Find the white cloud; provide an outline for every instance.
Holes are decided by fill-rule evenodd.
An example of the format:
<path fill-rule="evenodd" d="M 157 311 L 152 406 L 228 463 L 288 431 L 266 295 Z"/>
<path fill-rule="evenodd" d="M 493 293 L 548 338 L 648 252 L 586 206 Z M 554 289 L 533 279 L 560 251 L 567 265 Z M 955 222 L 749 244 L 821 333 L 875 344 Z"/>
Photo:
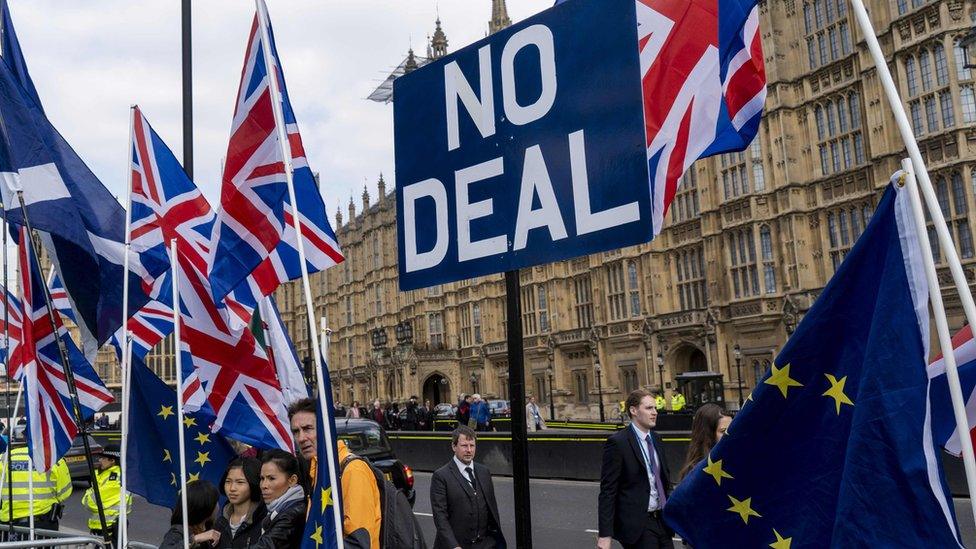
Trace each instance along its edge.
<path fill-rule="evenodd" d="M 485 36 L 491 13 L 491 0 L 268 0 L 277 46 L 311 166 L 322 174 L 323 191 L 330 213 L 353 195 L 358 209 L 365 177 L 375 201 L 375 180 L 380 172 L 393 182 L 392 107 L 364 99 L 404 57 L 409 44 L 422 53 L 438 12 L 453 51 Z M 13 19 L 31 74 L 50 119 L 109 188 L 121 197 L 125 184 L 129 105 L 138 103 L 159 133 L 182 158 L 181 37 L 180 1 L 93 0 L 73 3 L 62 0 L 10 0 Z M 233 104 L 237 91 L 246 39 L 254 12 L 254 4 L 244 0 L 209 0 L 193 4 L 195 180 L 213 204 L 218 200 L 220 167 L 226 148 Z M 553 0 L 507 0 L 511 18 L 518 21 L 551 6 Z"/>

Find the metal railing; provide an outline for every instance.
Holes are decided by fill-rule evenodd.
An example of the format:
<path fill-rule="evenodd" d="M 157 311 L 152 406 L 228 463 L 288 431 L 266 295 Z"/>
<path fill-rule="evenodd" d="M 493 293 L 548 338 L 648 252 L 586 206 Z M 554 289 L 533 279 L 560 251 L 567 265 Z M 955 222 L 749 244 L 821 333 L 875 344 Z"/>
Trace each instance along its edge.
<path fill-rule="evenodd" d="M 35 540 L 29 540 L 31 530 L 27 527 L 19 526 L 12 526 L 5 524 L 0 524 L 0 540 L 0 549 L 28 549 L 38 547 L 47 547 L 63 549 L 103 549 L 107 546 L 101 538 L 89 535 L 83 535 L 75 533 L 63 532 L 34 528 Z M 10 537 L 16 537 L 16 540 L 9 540 Z"/>

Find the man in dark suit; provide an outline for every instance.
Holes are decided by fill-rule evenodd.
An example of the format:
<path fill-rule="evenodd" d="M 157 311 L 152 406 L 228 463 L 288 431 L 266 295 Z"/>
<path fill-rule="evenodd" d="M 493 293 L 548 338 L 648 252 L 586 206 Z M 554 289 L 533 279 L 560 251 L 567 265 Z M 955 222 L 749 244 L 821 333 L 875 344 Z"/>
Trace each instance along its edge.
<path fill-rule="evenodd" d="M 609 437 L 605 443 L 601 474 L 601 487 L 599 497 L 599 536 L 597 544 L 598 549 L 609 549 L 612 538 L 617 539 L 625 549 L 644 549 L 673 548 L 672 532 L 664 523 L 661 512 L 671 489 L 669 473 L 659 437 L 650 431 L 656 426 L 657 411 L 653 395 L 643 390 L 636 390 L 629 395 L 625 403 L 626 409 L 631 419 L 630 425 Z"/>
<path fill-rule="evenodd" d="M 461 425 L 453 432 L 452 439 L 453 459 L 433 473 L 431 480 L 430 497 L 436 533 L 433 549 L 504 549 L 506 545 L 501 531 L 498 511 L 490 470 L 485 466 L 474 462 L 476 447 L 476 434 L 471 428 Z"/>

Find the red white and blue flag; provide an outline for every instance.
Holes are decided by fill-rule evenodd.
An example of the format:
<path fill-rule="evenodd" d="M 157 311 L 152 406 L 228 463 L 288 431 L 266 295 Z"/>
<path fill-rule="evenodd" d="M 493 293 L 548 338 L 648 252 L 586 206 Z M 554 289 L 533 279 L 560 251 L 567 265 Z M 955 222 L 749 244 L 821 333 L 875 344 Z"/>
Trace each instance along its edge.
<path fill-rule="evenodd" d="M 19 243 L 19 268 L 23 310 L 21 340 L 11 353 L 10 371 L 17 374 L 24 385 L 27 423 L 26 434 L 29 451 L 36 469 L 47 472 L 66 453 L 78 431 L 66 375 L 56 340 L 61 339 L 67 350 L 69 365 L 73 374 L 83 419 L 88 419 L 107 404 L 113 401 L 113 397 L 74 343 L 63 324 L 57 310 L 49 311 L 44 294 L 44 282 L 36 259 L 30 250 L 25 229 L 21 229 Z"/>
<path fill-rule="evenodd" d="M 134 114 L 132 172 L 132 241 L 147 249 L 166 245 L 172 238 L 177 240 L 178 263 L 163 275 L 150 281 L 151 310 L 140 309 L 141 318 L 133 325 L 142 330 L 140 337 L 148 343 L 168 334 L 173 325 L 162 322 L 162 317 L 172 309 L 166 303 L 172 303 L 172 268 L 178 273 L 180 288 L 183 370 L 184 377 L 183 394 L 188 410 L 195 411 L 208 401 L 216 415 L 215 430 L 258 447 L 291 449 L 292 443 L 282 392 L 273 367 L 263 349 L 235 312 L 250 317 L 251 311 L 238 305 L 214 300 L 207 276 L 211 248 L 209 239 L 215 216 L 199 190 L 187 176 L 170 150 L 152 128 L 137 107 Z"/>
<path fill-rule="evenodd" d="M 20 371 L 9 367 L 7 357 L 12 355 L 22 339 L 23 313 L 20 302 L 8 291 L 0 286 L 0 324 L 0 356 L 10 378 L 20 378 Z"/>
<path fill-rule="evenodd" d="M 302 276 L 297 249 L 298 242 L 286 180 L 286 167 L 274 114 L 273 96 L 269 72 L 276 75 L 288 148 L 290 152 L 296 198 L 301 222 L 307 267 L 310 273 L 323 270 L 344 260 L 326 212 L 317 183 L 308 163 L 276 49 L 270 22 L 258 13 L 253 20 L 248 41 L 223 174 L 221 204 L 213 234 L 214 249 L 210 280 L 216 298 L 221 299 L 235 289 L 254 296 L 238 295 L 234 296 L 253 307 L 257 298 L 268 295 L 283 282 Z M 266 46 L 262 37 L 262 24 L 266 27 L 270 43 Z M 268 71 L 265 53 L 267 46 L 273 69 Z"/>
<path fill-rule="evenodd" d="M 959 457 L 962 452 L 962 441 L 965 440 L 976 447 L 976 396 L 976 347 L 971 326 L 966 325 L 952 337 L 952 342 L 965 404 L 966 413 L 970 431 L 966 436 L 960 438 L 951 406 L 943 354 L 939 354 L 928 366 L 928 374 L 930 381 L 930 400 L 932 404 L 931 417 L 932 433 L 937 444 L 941 445 L 950 453 Z"/>
<path fill-rule="evenodd" d="M 766 95 L 766 81 L 760 36 L 758 0 L 636 0 L 647 151 L 653 207 L 653 233 L 659 235 L 682 176 L 696 160 L 717 154 L 745 149 L 757 135 Z M 557 0 L 557 5 L 569 0 Z"/>

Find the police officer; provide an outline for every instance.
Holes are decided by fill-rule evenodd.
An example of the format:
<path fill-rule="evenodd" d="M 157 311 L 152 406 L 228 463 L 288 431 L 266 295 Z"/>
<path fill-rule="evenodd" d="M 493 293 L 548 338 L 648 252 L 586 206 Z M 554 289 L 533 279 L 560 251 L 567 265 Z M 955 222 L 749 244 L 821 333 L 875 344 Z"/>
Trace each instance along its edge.
<path fill-rule="evenodd" d="M 672 411 L 676 412 L 681 411 L 685 407 L 686 403 L 685 398 L 683 394 L 679 392 L 675 392 L 672 396 L 671 402 L 672 406 Z"/>
<path fill-rule="evenodd" d="M 6 460 L 0 460 L 0 476 L 5 477 L 0 492 L 2 499 L 0 503 L 0 521 L 23 527 L 28 527 L 31 513 L 30 498 L 30 477 L 33 476 L 33 504 L 35 528 L 49 530 L 59 530 L 59 522 L 63 509 L 63 503 L 71 496 L 72 488 L 69 470 L 64 459 L 58 460 L 49 472 L 40 472 L 35 467 L 31 473 L 28 449 L 25 445 L 18 445 L 11 450 L 10 459 L 11 463 L 10 482 L 6 481 L 6 474 L 2 473 L 7 465 Z M 21 539 L 12 535 L 10 539 Z"/>
<path fill-rule="evenodd" d="M 99 492 L 109 533 L 106 538 L 113 546 L 117 546 L 119 506 L 121 495 L 120 447 L 113 444 L 105 447 L 101 453 L 93 456 L 97 458 L 98 470 L 96 474 L 96 482 Z M 85 493 L 82 499 L 82 503 L 89 511 L 88 527 L 93 535 L 103 537 L 103 533 L 93 488 L 89 488 Z M 131 495 L 127 495 L 127 513 L 131 511 Z"/>
<path fill-rule="evenodd" d="M 666 400 L 662 394 L 658 393 L 655 397 L 655 406 L 658 412 L 664 412 L 666 404 Z"/>

